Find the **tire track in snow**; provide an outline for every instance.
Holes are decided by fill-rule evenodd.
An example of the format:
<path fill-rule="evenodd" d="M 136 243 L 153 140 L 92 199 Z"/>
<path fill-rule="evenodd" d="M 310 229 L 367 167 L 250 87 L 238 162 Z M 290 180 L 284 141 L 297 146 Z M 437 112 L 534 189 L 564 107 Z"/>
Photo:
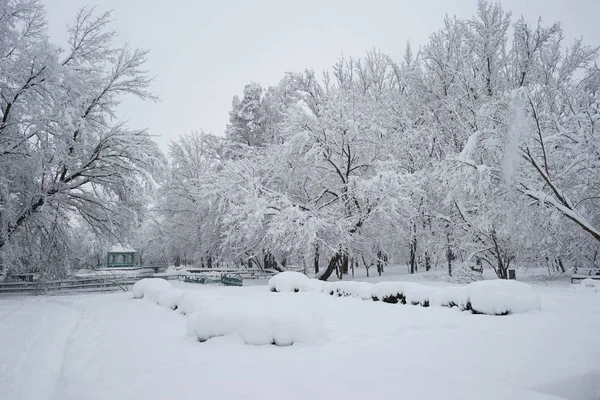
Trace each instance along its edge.
<path fill-rule="evenodd" d="M 11 314 L 17 311 L 23 307 L 23 304 L 21 304 L 19 305 L 13 309 L 7 312 L 1 316 L 0 317 L 0 322 L 1 322 Z"/>
<path fill-rule="evenodd" d="M 85 318 L 85 310 L 81 303 L 81 300 L 77 300 L 73 305 L 73 308 L 77 310 L 78 316 L 77 320 L 69 330 L 67 337 L 62 348 L 60 363 L 60 368 L 54 382 L 54 386 L 52 399 L 60 400 L 64 400 L 67 398 L 65 394 L 65 389 L 68 384 L 68 380 L 65 374 L 66 366 L 70 347 L 73 342 L 73 338 L 74 334 L 78 329 L 81 323 Z"/>
<path fill-rule="evenodd" d="M 3 372 L 0 376 L 0 398 L 5 398 L 13 400 L 32 400 L 47 399 L 55 390 L 62 366 L 62 356 L 69 336 L 82 316 L 79 312 L 68 303 L 51 301 L 45 298 L 40 301 L 36 299 L 27 301 L 19 310 L 14 310 L 6 320 L 11 328 L 3 332 L 13 346 L 10 350 L 5 352 L 0 362 L 0 368 Z"/>

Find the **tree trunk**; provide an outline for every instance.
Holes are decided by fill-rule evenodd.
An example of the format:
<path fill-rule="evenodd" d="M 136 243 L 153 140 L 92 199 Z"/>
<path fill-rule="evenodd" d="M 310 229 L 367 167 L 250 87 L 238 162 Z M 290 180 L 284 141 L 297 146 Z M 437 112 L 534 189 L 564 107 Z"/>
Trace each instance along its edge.
<path fill-rule="evenodd" d="M 369 277 L 369 266 L 366 262 L 364 258 L 364 256 L 360 257 L 362 258 L 363 264 L 365 266 L 366 272 L 367 277 Z"/>
<path fill-rule="evenodd" d="M 418 271 L 417 260 L 417 245 L 416 230 L 416 226 L 417 225 L 413 224 L 413 235 L 410 242 L 410 256 L 409 260 L 410 268 L 410 274 L 413 274 Z"/>
<path fill-rule="evenodd" d="M 331 275 L 339 266 L 337 266 L 341 263 L 342 257 L 342 256 L 341 252 L 337 252 L 331 259 L 328 265 L 326 270 L 324 272 L 319 278 L 319 280 L 326 281 Z"/>
<path fill-rule="evenodd" d="M 557 263 L 559 270 L 561 273 L 565 273 L 566 271 L 566 270 L 562 261 L 560 257 L 557 258 Z"/>
<path fill-rule="evenodd" d="M 319 247 L 318 242 L 315 246 L 314 261 L 314 271 L 316 275 L 319 271 Z"/>
<path fill-rule="evenodd" d="M 454 259 L 454 255 L 451 249 L 451 241 L 449 225 L 450 224 L 446 223 L 446 238 L 447 242 L 446 247 L 446 253 L 448 265 L 448 273 L 451 278 L 452 275 L 452 260 Z"/>

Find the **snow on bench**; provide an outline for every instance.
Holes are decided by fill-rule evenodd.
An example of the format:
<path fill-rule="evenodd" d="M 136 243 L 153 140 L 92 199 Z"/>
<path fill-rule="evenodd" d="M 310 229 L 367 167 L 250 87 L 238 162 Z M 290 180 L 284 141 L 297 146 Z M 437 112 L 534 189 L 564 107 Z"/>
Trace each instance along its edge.
<path fill-rule="evenodd" d="M 581 280 L 580 285 L 583 287 L 592 288 L 596 288 L 600 289 L 600 280 L 596 279 L 591 279 L 590 277 L 586 277 L 588 278 Z"/>
<path fill-rule="evenodd" d="M 575 272 L 571 277 L 571 283 L 574 283 L 575 280 L 582 280 L 586 279 L 595 280 L 600 280 L 600 268 L 592 267 L 575 267 Z"/>

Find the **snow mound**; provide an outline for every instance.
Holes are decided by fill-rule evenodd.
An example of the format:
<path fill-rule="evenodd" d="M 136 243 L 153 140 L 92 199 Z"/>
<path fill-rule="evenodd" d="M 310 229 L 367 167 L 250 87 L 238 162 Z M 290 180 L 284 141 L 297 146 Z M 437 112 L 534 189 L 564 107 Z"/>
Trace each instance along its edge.
<path fill-rule="evenodd" d="M 308 279 L 304 284 L 303 291 L 310 292 L 320 293 L 323 292 L 324 288 L 327 284 L 326 282 L 316 279 Z"/>
<path fill-rule="evenodd" d="M 196 331 L 196 321 L 198 317 L 198 312 L 193 312 L 195 313 L 191 313 L 186 316 L 186 336 L 192 337 L 196 337 L 197 336 Z"/>
<path fill-rule="evenodd" d="M 600 280 L 596 280 L 589 278 L 585 278 L 587 279 L 583 279 L 580 284 L 582 287 L 593 288 L 600 288 Z"/>
<path fill-rule="evenodd" d="M 321 335 L 322 328 L 317 321 L 317 320 L 306 315 L 300 318 L 298 314 L 292 315 L 265 313 L 261 313 L 254 315 L 247 315 L 243 318 L 239 327 L 239 332 L 244 342 L 249 345 L 266 345 L 289 346 L 295 343 L 314 343 Z"/>
<path fill-rule="evenodd" d="M 181 314 L 186 315 L 199 311 L 204 304 L 204 297 L 197 293 L 191 292 L 186 292 L 180 300 L 178 306 L 178 310 Z"/>
<path fill-rule="evenodd" d="M 181 289 L 175 288 L 168 288 L 170 289 L 165 289 L 159 292 L 158 299 L 158 304 L 162 306 L 167 307 L 173 310 L 177 309 L 180 301 L 186 292 Z"/>
<path fill-rule="evenodd" d="M 402 286 L 403 292 L 407 304 L 415 305 L 419 305 L 425 307 L 430 306 L 431 300 L 435 293 L 432 287 L 408 282 Z"/>
<path fill-rule="evenodd" d="M 342 281 L 326 284 L 322 289 L 322 291 L 328 294 L 333 296 L 344 297 L 354 297 L 364 299 L 364 300 L 371 299 L 372 297 L 373 284 L 365 282 L 347 281 Z"/>
<path fill-rule="evenodd" d="M 429 306 L 435 294 L 434 288 L 419 284 L 410 282 L 381 282 L 374 285 L 371 293 L 373 301 L 378 301 L 380 300 L 387 303 L 396 303 L 414 305 L 420 305 L 425 307 Z"/>
<path fill-rule="evenodd" d="M 198 341 L 204 342 L 214 337 L 223 336 L 230 334 L 236 331 L 241 321 L 241 315 L 236 309 L 227 309 L 223 307 L 206 307 L 199 311 L 195 312 L 190 318 L 195 318 L 195 331 Z"/>
<path fill-rule="evenodd" d="M 215 337 L 236 333 L 241 337 L 245 344 L 252 345 L 269 345 L 288 346 L 297 343 L 313 343 L 323 334 L 323 323 L 314 316 L 311 310 L 294 308 L 294 312 L 290 313 L 289 307 L 273 306 L 273 305 L 260 308 L 255 305 L 227 302 L 217 302 L 212 305 L 190 315 L 187 327 L 188 334 L 195 333 L 198 341 L 203 342 Z"/>
<path fill-rule="evenodd" d="M 515 313 L 521 313 L 533 310 L 538 310 L 541 306 L 541 299 L 532 289 L 530 285 L 512 280 L 502 280 L 498 279 L 471 283 L 467 287 L 470 302 L 473 313 L 477 313 L 495 315 L 505 315 Z"/>
<path fill-rule="evenodd" d="M 132 288 L 133 297 L 137 299 L 146 298 L 152 301 L 157 302 L 158 300 L 159 292 L 163 290 L 168 289 L 172 287 L 171 283 L 163 279 L 155 278 L 144 278 L 134 284 Z"/>
<path fill-rule="evenodd" d="M 307 276 L 301 273 L 292 271 L 284 271 L 270 278 L 269 283 L 268 281 L 269 289 L 273 292 L 293 292 L 306 291 L 310 288 L 314 288 L 316 284 L 308 282 L 311 280 Z"/>
<path fill-rule="evenodd" d="M 466 286 L 459 286 L 455 287 L 450 287 L 439 290 L 434 291 L 432 295 L 430 300 L 432 305 L 452 308 L 453 307 L 458 307 L 462 311 L 470 310 L 469 293 Z"/>

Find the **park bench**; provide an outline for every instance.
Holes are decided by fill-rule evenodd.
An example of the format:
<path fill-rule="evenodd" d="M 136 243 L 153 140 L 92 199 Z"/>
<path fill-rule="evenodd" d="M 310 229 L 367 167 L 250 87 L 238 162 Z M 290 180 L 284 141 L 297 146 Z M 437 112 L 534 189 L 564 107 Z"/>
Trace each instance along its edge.
<path fill-rule="evenodd" d="M 243 284 L 243 280 L 241 276 L 223 274 L 222 276 L 221 274 L 221 284 L 224 286 L 242 286 Z"/>
<path fill-rule="evenodd" d="M 574 267 L 574 273 L 571 277 L 571 283 L 573 283 L 577 280 L 590 279 L 600 280 L 600 267 Z"/>
<path fill-rule="evenodd" d="M 238 274 L 220 274 L 220 276 L 202 274 L 200 273 L 195 273 L 185 276 L 184 281 L 190 283 L 207 284 L 227 286 L 243 286 L 243 281 L 242 277 Z"/>

